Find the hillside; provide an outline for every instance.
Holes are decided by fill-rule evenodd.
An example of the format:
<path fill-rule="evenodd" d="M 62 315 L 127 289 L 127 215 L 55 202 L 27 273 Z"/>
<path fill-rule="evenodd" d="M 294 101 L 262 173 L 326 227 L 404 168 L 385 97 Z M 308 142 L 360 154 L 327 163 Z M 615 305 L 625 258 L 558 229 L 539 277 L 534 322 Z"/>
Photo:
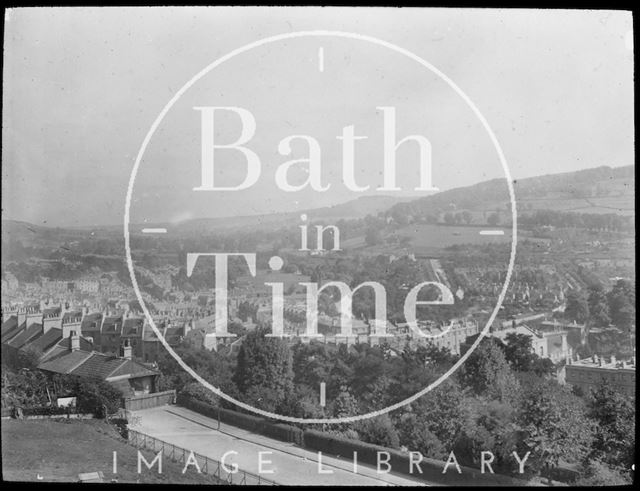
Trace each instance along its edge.
<path fill-rule="evenodd" d="M 120 483 L 185 484 L 215 484 L 211 476 L 200 475 L 195 472 L 182 473 L 182 465 L 167 459 L 163 460 L 163 474 L 157 474 L 157 467 L 148 471 L 144 466 L 141 474 L 137 474 L 137 449 L 130 445 L 115 431 L 114 427 L 100 420 L 73 421 L 35 420 L 22 421 L 16 420 L 2 420 L 2 473 L 5 481 L 49 482 L 77 482 L 79 473 L 102 471 L 106 482 L 116 479 Z M 113 452 L 117 452 L 117 474 L 113 474 Z M 143 453 L 148 462 L 152 461 L 154 454 L 146 449 Z"/>
<path fill-rule="evenodd" d="M 634 166 L 612 168 L 604 166 L 579 171 L 528 178 L 514 181 L 514 190 L 519 213 L 534 210 L 547 210 L 595 214 L 604 214 L 611 213 L 628 216 L 635 214 L 635 187 Z M 409 202 L 394 205 L 389 211 L 392 216 L 395 211 L 417 215 L 424 215 L 453 210 L 466 210 L 477 213 L 510 210 L 507 185 L 504 179 L 495 179 L 466 187 L 450 190 Z"/>
<path fill-rule="evenodd" d="M 417 199 L 413 197 L 367 196 L 329 207 L 301 211 L 250 216 L 196 219 L 171 226 L 172 230 L 185 235 L 242 229 L 248 230 L 273 229 L 299 222 L 301 213 L 306 213 L 312 221 L 364 218 L 368 215 L 375 216 L 382 212 L 391 217 L 397 212 L 403 215 L 424 216 L 441 214 L 450 211 L 468 210 L 473 217 L 471 223 L 485 223 L 488 214 L 498 210 L 506 217 L 510 209 L 507 187 L 504 179 L 495 179 L 466 187 L 453 189 Z M 613 214 L 631 217 L 635 212 L 635 187 L 634 166 L 612 168 L 604 166 L 587 170 L 522 179 L 514 182 L 514 187 L 519 215 L 538 210 L 548 210 L 592 214 Z M 121 225 L 67 229 L 48 227 L 12 220 L 2 220 L 2 243 L 19 241 L 25 245 L 63 247 L 66 242 L 70 243 L 84 239 L 93 241 L 97 239 L 122 240 Z M 145 226 L 169 227 L 169 224 L 146 224 Z"/>
<path fill-rule="evenodd" d="M 186 233 L 201 230 L 224 229 L 228 230 L 249 227 L 253 228 L 286 226 L 299 221 L 302 213 L 306 214 L 311 221 L 316 220 L 321 221 L 330 220 L 363 218 L 368 215 L 375 215 L 388 209 L 396 204 L 411 201 L 413 197 L 398 197 L 382 195 L 380 196 L 363 196 L 356 199 L 332 206 L 291 212 L 249 216 L 212 218 L 194 219 L 177 225 L 171 225 L 172 228 Z M 157 225 L 164 226 L 169 224 Z"/>

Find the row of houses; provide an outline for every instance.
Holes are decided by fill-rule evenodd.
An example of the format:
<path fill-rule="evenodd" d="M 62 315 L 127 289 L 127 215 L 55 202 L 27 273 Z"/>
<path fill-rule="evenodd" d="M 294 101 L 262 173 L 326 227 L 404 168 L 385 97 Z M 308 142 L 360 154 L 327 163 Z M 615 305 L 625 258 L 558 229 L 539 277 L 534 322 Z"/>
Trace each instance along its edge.
<path fill-rule="evenodd" d="M 30 339 L 41 333 L 46 339 L 61 338 L 67 339 L 72 331 L 91 343 L 93 350 L 103 354 L 121 356 L 125 344 L 131 348 L 133 356 L 140 361 L 151 363 L 156 361 L 162 349 L 161 341 L 143 317 L 128 310 L 110 308 L 94 312 L 88 307 L 75 308 L 64 302 L 58 305 L 35 305 L 17 308 L 5 308 L 2 312 L 3 331 L 12 332 L 11 329 L 20 329 L 24 332 L 22 336 Z M 193 321 L 185 320 L 172 324 L 170 317 L 157 320 L 157 326 L 166 341 L 173 346 L 177 346 L 188 333 L 193 325 Z"/>
<path fill-rule="evenodd" d="M 63 317 L 59 327 L 44 320 L 51 320 L 51 313 L 41 312 L 37 318 L 35 307 L 25 308 L 28 317 L 22 318 L 15 314 L 3 315 L 1 331 L 2 355 L 3 363 L 13 367 L 28 364 L 47 373 L 71 375 L 82 377 L 105 380 L 120 389 L 125 396 L 133 396 L 155 392 L 159 372 L 151 367 L 133 359 L 131 346 L 126 340 L 119 355 L 103 353 L 96 350 L 92 340 L 82 336 L 76 328 L 77 324 L 75 317 Z"/>

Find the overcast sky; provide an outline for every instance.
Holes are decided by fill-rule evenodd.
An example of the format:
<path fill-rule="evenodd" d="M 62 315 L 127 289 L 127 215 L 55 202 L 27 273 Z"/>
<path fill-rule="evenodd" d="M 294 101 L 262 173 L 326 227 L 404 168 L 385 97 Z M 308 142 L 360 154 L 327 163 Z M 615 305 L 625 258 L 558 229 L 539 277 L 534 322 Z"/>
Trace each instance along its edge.
<path fill-rule="evenodd" d="M 119 224 L 122 220 L 127 183 L 138 151 L 154 119 L 178 90 L 199 71 L 230 51 L 266 37 L 295 31 L 320 30 L 346 31 L 378 38 L 413 52 L 447 75 L 467 94 L 488 121 L 504 151 L 514 179 L 606 165 L 633 164 L 633 63 L 631 14 L 625 12 L 516 10 L 287 8 L 44 8 L 9 10 L 5 19 L 2 185 L 3 217 L 50 225 Z M 265 45 L 235 57 L 204 76 L 168 112 L 146 151 L 134 188 L 132 218 L 134 222 L 177 221 L 192 217 L 241 215 L 320 207 L 361 196 L 345 187 L 342 178 L 342 150 L 337 137 L 345 126 L 355 125 L 356 135 L 369 137 L 356 143 L 356 181 L 374 195 L 382 177 L 382 115 L 376 106 L 396 107 L 397 138 L 419 133 L 431 141 L 434 184 L 443 190 L 505 175 L 490 140 L 472 111 L 446 83 L 416 62 L 386 48 L 347 38 L 297 38 Z M 200 183 L 200 118 L 194 106 L 238 106 L 253 112 L 257 130 L 248 145 L 262 160 L 262 173 L 256 186 L 240 192 L 193 192 Z M 289 135 L 312 135 L 321 145 L 323 183 L 332 185 L 328 191 L 283 192 L 274 185 L 274 170 L 285 161 L 306 157 L 305 143 L 294 142 L 289 157 L 278 153 L 278 143 Z M 417 148 L 410 142 L 398 151 L 398 184 L 405 193 L 420 195 L 414 189 L 418 181 Z M 219 183 L 238 184 L 244 178 L 244 162 L 238 151 L 225 150 L 216 175 Z M 230 117 L 217 120 L 216 141 L 228 144 L 240 135 L 239 121 Z M 300 184 L 307 177 L 301 165 L 290 172 L 291 183 Z"/>

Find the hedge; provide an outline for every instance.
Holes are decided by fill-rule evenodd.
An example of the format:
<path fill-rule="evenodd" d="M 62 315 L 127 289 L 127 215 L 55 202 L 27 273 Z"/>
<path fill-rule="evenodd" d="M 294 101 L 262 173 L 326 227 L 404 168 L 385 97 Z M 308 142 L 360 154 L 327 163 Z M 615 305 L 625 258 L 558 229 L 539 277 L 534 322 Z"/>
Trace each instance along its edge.
<path fill-rule="evenodd" d="M 221 422 L 290 443 L 295 443 L 301 445 L 303 442 L 303 431 L 299 428 L 285 424 L 273 423 L 264 418 L 234 411 L 229 409 L 219 408 L 203 402 L 191 398 L 182 394 L 178 394 L 176 402 L 177 404 L 214 419 L 220 418 Z"/>
<path fill-rule="evenodd" d="M 482 474 L 480 470 L 463 466 L 460 466 L 462 473 L 459 474 L 453 464 L 447 468 L 447 472 L 443 474 L 445 462 L 427 458 L 423 458 L 418 465 L 423 474 L 419 472 L 417 462 L 419 460 L 416 456 L 412 474 L 409 453 L 347 438 L 314 430 L 305 430 L 304 435 L 304 448 L 311 449 L 336 456 L 340 456 L 350 459 L 354 458 L 354 452 L 357 452 L 357 462 L 377 466 L 378 452 L 389 454 L 389 461 L 392 471 L 398 472 L 434 483 L 449 485 L 467 485 L 486 486 L 525 485 L 524 481 L 506 476 L 488 473 Z M 387 461 L 387 457 L 382 455 L 381 462 Z M 381 463 L 381 469 L 386 469 L 385 465 Z"/>
<path fill-rule="evenodd" d="M 77 414 L 75 408 L 64 407 L 50 406 L 38 406 L 36 407 L 31 407 L 23 408 L 22 412 L 24 416 L 45 416 L 56 415 Z"/>
<path fill-rule="evenodd" d="M 213 406 L 180 394 L 177 397 L 177 404 L 214 419 L 220 418 L 222 422 L 286 442 L 298 444 L 308 449 L 322 452 L 324 454 L 344 457 L 352 460 L 355 451 L 359 463 L 376 466 L 379 452 L 389 453 L 389 464 L 393 471 L 434 483 L 448 485 L 466 485 L 487 486 L 524 485 L 524 481 L 502 475 L 486 473 L 482 474 L 479 469 L 460 466 L 462 472 L 460 475 L 453 464 L 448 467 L 446 474 L 442 473 L 446 462 L 423 457 L 419 464 L 422 474 L 418 471 L 416 463 L 411 474 L 410 453 L 396 450 L 315 430 L 304 430 L 290 425 L 271 422 L 263 418 Z M 387 460 L 385 455 L 380 461 Z M 381 470 L 386 467 L 381 464 Z"/>

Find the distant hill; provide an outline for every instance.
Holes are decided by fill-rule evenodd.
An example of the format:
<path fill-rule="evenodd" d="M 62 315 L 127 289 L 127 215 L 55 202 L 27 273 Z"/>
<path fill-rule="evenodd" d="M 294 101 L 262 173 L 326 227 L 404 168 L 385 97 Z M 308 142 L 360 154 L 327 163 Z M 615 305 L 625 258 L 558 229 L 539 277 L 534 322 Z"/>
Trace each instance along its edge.
<path fill-rule="evenodd" d="M 421 198 L 387 196 L 364 196 L 338 205 L 301 211 L 250 216 L 195 219 L 178 224 L 145 224 L 146 227 L 163 226 L 189 233 L 225 229 L 254 228 L 287 226 L 294 222 L 299 222 L 301 213 L 306 213 L 311 221 L 361 218 L 383 212 L 392 216 L 395 211 L 420 216 L 454 210 L 469 210 L 475 216 L 498 210 L 506 212 L 510 207 L 505 179 L 495 179 L 466 187 L 449 190 Z M 515 180 L 514 187 L 519 213 L 539 209 L 585 213 L 612 213 L 629 216 L 635 214 L 635 190 L 634 165 L 614 168 L 604 166 L 580 171 Z M 121 237 L 121 225 L 101 227 L 63 228 L 46 227 L 19 221 L 2 220 L 2 238 L 4 243 L 9 237 L 29 243 L 42 241 L 51 243 L 85 237 L 90 233 L 93 238 L 112 237 Z"/>
<path fill-rule="evenodd" d="M 596 214 L 609 213 L 632 216 L 635 212 L 635 189 L 634 166 L 617 167 L 613 168 L 604 166 L 596 168 L 572 172 L 528 178 L 513 181 L 518 213 L 538 209 Z M 422 216 L 441 212 L 463 210 L 479 213 L 510 210 L 510 204 L 507 185 L 505 179 L 495 179 L 466 187 L 453 189 L 405 203 L 397 204 L 391 207 L 388 213 L 392 216 L 395 211 Z"/>
<path fill-rule="evenodd" d="M 368 215 L 376 215 L 387 210 L 395 204 L 411 201 L 415 197 L 397 197 L 385 195 L 377 196 L 364 196 L 334 206 L 291 212 L 249 216 L 212 218 L 196 219 L 183 222 L 178 225 L 170 225 L 172 229 L 177 229 L 184 232 L 191 232 L 196 230 L 227 229 L 250 227 L 259 228 L 264 226 L 275 227 L 289 225 L 293 222 L 299 222 L 301 214 L 305 213 L 310 221 L 315 221 L 363 218 Z"/>

